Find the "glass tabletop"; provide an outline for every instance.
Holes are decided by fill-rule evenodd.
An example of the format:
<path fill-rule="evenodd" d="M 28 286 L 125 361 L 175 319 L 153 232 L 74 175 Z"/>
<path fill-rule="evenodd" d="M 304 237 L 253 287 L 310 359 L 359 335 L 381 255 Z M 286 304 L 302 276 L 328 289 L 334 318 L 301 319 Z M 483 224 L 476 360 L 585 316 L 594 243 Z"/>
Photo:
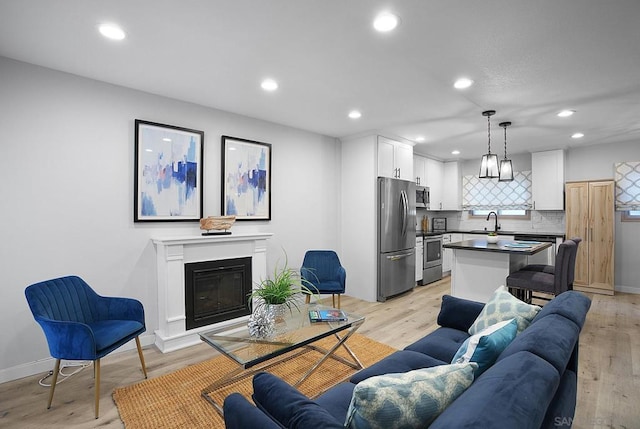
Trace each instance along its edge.
<path fill-rule="evenodd" d="M 201 333 L 200 336 L 203 341 L 234 360 L 243 367 L 247 368 L 275 357 L 304 346 L 320 339 L 350 328 L 359 327 L 364 321 L 365 317 L 342 310 L 347 317 L 346 321 L 324 322 L 310 322 L 309 310 L 319 310 L 332 308 L 314 304 L 309 305 L 299 305 L 299 310 L 295 308 L 286 311 L 283 323 L 277 325 L 277 333 L 264 338 L 252 337 L 245 321 L 230 326 Z"/>

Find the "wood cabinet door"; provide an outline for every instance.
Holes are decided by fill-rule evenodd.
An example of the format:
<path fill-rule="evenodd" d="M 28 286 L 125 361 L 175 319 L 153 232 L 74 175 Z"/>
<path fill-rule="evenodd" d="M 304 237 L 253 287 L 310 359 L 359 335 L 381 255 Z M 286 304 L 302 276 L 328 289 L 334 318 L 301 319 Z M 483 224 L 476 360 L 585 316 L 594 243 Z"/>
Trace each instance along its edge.
<path fill-rule="evenodd" d="M 605 181 L 601 182 L 589 182 L 589 274 L 590 286 L 601 289 L 613 290 L 614 286 L 614 197 L 614 185 L 612 181 Z"/>
<path fill-rule="evenodd" d="M 578 237 L 582 238 L 582 242 L 578 247 L 578 251 L 576 260 L 574 285 L 589 285 L 589 239 L 588 235 L 589 219 L 589 185 L 586 181 L 580 183 L 567 183 L 565 188 L 566 200 L 566 210 L 565 217 L 567 238 Z"/>

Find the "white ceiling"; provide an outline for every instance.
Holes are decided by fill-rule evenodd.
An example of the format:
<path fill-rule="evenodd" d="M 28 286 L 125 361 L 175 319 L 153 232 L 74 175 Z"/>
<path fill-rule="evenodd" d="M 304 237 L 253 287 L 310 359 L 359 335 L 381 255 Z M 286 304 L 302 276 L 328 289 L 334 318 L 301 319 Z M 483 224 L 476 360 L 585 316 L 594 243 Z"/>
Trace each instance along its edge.
<path fill-rule="evenodd" d="M 63 0 L 0 0 L 0 55 L 70 73 L 341 138 L 374 131 L 411 140 L 422 134 L 427 140 L 415 146 L 415 152 L 453 160 L 452 149 L 460 149 L 460 159 L 478 158 L 487 150 L 486 119 L 480 112 L 490 109 L 498 111 L 492 119 L 492 152 L 502 155 L 504 139 L 499 122 L 512 121 L 507 135 L 510 154 L 594 144 L 640 140 L 640 0 L 401 0 L 394 1 L 354 0 Z M 382 10 L 393 11 L 402 21 L 393 33 L 381 34 L 372 29 L 373 17 Z M 117 22 L 128 34 L 123 42 L 106 41 L 96 30 L 102 22 Z M 472 78 L 476 84 L 463 92 L 452 88 L 453 81 L 462 75 Z M 259 85 L 266 76 L 278 80 L 280 89 L 268 94 Z M 575 116 L 563 120 L 555 115 L 561 109 L 576 109 Z M 353 109 L 361 109 L 363 116 L 356 121 L 346 116 Z M 581 140 L 569 138 L 577 130 L 586 134 Z"/>

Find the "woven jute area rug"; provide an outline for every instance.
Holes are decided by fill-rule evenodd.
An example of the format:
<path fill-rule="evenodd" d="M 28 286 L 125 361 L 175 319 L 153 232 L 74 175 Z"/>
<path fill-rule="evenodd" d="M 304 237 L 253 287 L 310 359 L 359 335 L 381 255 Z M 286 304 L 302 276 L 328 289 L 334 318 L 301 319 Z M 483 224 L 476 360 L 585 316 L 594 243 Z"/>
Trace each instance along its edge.
<path fill-rule="evenodd" d="M 223 419 L 209 402 L 201 397 L 201 390 L 238 366 L 224 355 L 217 357 L 172 373 L 114 390 L 113 398 L 126 429 L 193 428 L 224 428 Z M 334 359 L 329 359 L 297 388 L 304 394 L 311 397 L 315 396 L 347 378 L 356 371 L 352 368 Z M 356 333 L 347 342 L 348 346 L 366 367 L 393 353 L 395 349 Z M 313 351 L 285 361 L 269 368 L 268 371 L 293 384 L 305 374 L 321 356 L 318 352 Z M 226 396 L 233 392 L 239 392 L 249 399 L 252 393 L 252 377 L 248 377 L 209 394 L 217 403 L 222 404 Z M 330 337 L 315 343 L 326 348 L 335 344 L 335 339 Z M 335 353 L 344 357 L 349 355 L 341 348 Z"/>

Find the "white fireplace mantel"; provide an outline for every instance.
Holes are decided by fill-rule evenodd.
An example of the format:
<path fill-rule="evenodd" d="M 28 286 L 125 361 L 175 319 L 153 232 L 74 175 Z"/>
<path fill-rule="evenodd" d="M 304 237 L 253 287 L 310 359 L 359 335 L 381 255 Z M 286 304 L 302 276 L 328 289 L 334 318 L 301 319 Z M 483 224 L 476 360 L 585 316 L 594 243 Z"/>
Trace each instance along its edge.
<path fill-rule="evenodd" d="M 158 328 L 155 332 L 155 344 L 164 353 L 200 343 L 199 334 L 214 327 L 223 327 L 235 321 L 227 321 L 186 331 L 185 294 L 184 286 L 185 280 L 185 264 L 189 263 L 245 257 L 252 257 L 252 281 L 254 285 L 266 277 L 266 241 L 274 234 L 270 233 L 247 233 L 215 236 L 176 236 L 151 238 L 156 248 L 158 296 Z"/>

